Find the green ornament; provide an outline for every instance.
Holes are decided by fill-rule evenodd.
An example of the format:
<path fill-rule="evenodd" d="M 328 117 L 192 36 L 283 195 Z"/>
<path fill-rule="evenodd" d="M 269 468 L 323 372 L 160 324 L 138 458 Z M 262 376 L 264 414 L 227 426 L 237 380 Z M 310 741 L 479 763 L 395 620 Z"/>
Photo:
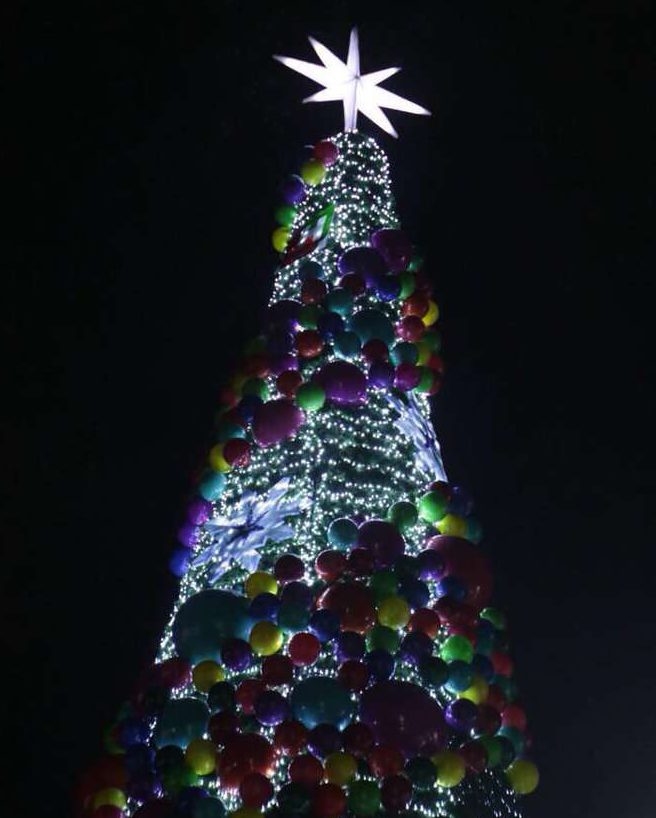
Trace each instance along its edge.
<path fill-rule="evenodd" d="M 183 788 L 198 786 L 200 782 L 200 777 L 188 767 L 185 765 L 168 770 L 162 775 L 162 783 L 167 794 L 173 795 L 179 793 Z"/>
<path fill-rule="evenodd" d="M 307 814 L 310 808 L 310 796 L 307 788 L 301 784 L 292 782 L 283 786 L 278 792 L 277 799 L 280 810 L 285 816 L 299 816 Z"/>
<path fill-rule="evenodd" d="M 418 383 L 414 388 L 414 391 L 424 394 L 429 392 L 433 386 L 435 377 L 433 371 L 427 367 L 423 366 L 419 367 L 420 373 L 420 379 Z"/>
<path fill-rule="evenodd" d="M 304 630 L 308 624 L 310 616 L 309 611 L 297 603 L 285 602 L 280 606 L 277 616 L 277 625 L 284 631 L 288 633 L 295 633 Z"/>
<path fill-rule="evenodd" d="M 374 594 L 376 601 L 388 596 L 392 596 L 396 594 L 398 587 L 398 579 L 394 572 L 389 570 L 380 570 L 375 572 L 371 577 L 369 585 Z"/>
<path fill-rule="evenodd" d="M 401 286 L 399 297 L 401 299 L 406 299 L 414 292 L 416 284 L 415 277 L 412 272 L 400 272 L 399 279 Z"/>
<path fill-rule="evenodd" d="M 404 341 L 400 341 L 393 346 L 390 351 L 390 360 L 396 365 L 403 363 L 417 364 L 418 356 L 418 350 L 415 344 Z"/>
<path fill-rule="evenodd" d="M 305 304 L 299 311 L 298 321 L 303 329 L 316 329 L 320 312 L 320 308 L 315 304 Z"/>
<path fill-rule="evenodd" d="M 497 735 L 505 738 L 510 741 L 513 746 L 515 756 L 521 756 L 525 748 L 526 739 L 523 733 L 515 727 L 509 726 L 502 726 Z"/>
<path fill-rule="evenodd" d="M 400 643 L 400 634 L 393 629 L 383 625 L 377 624 L 368 631 L 366 637 L 366 643 L 369 651 L 380 649 L 384 650 L 393 655 L 398 650 Z"/>
<path fill-rule="evenodd" d="M 336 548 L 341 549 L 347 549 L 356 542 L 358 530 L 354 522 L 348 518 L 339 518 L 330 523 L 327 533 L 327 538 L 329 543 Z"/>
<path fill-rule="evenodd" d="M 406 775 L 416 789 L 420 791 L 427 791 L 433 788 L 436 779 L 437 771 L 436 767 L 429 758 L 419 756 L 412 759 L 406 764 L 405 771 Z"/>
<path fill-rule="evenodd" d="M 380 807 L 380 795 L 378 785 L 372 781 L 360 780 L 353 783 L 349 790 L 347 802 L 349 810 L 359 816 L 373 816 Z"/>
<path fill-rule="evenodd" d="M 427 329 L 422 337 L 422 342 L 424 342 L 432 352 L 436 353 L 440 351 L 441 347 L 441 336 L 438 330 L 432 329 Z"/>
<path fill-rule="evenodd" d="M 313 382 L 309 382 L 301 385 L 297 390 L 296 395 L 296 401 L 299 407 L 307 411 L 316 411 L 322 408 L 325 402 L 325 392 L 319 384 Z"/>
<path fill-rule="evenodd" d="M 290 205 L 281 205 L 275 209 L 275 220 L 280 226 L 290 227 L 296 215 L 296 209 Z"/>
<path fill-rule="evenodd" d="M 472 644 L 466 637 L 459 635 L 451 635 L 445 640 L 440 649 L 440 656 L 444 661 L 449 662 L 459 660 L 468 664 L 472 662 L 474 652 Z"/>
<path fill-rule="evenodd" d="M 241 390 L 243 395 L 253 395 L 258 397 L 265 401 L 269 398 L 269 391 L 266 383 L 263 379 L 257 378 L 249 378 L 243 385 Z"/>
<path fill-rule="evenodd" d="M 498 630 L 505 630 L 507 626 L 507 622 L 505 614 L 497 608 L 487 607 L 480 612 L 480 618 L 488 621 Z"/>
<path fill-rule="evenodd" d="M 448 677 L 444 685 L 449 692 L 457 693 L 466 690 L 472 683 L 474 675 L 473 668 L 468 664 L 460 660 L 456 660 L 448 664 Z"/>
<path fill-rule="evenodd" d="M 429 523 L 433 523 L 439 521 L 446 515 L 448 503 L 442 492 L 431 490 L 420 497 L 417 504 L 419 517 Z"/>
<path fill-rule="evenodd" d="M 477 739 L 484 747 L 487 753 L 488 761 L 488 767 L 493 768 L 497 767 L 500 765 L 502 758 L 502 746 L 498 739 L 490 736 L 483 736 Z"/>
<path fill-rule="evenodd" d="M 408 271 L 416 272 L 422 269 L 424 265 L 424 259 L 422 255 L 417 252 L 412 258 L 408 266 Z"/>
<path fill-rule="evenodd" d="M 411 502 L 402 500 L 395 503 L 389 508 L 387 515 L 387 519 L 395 525 L 403 533 L 416 524 L 418 517 L 417 507 Z"/>

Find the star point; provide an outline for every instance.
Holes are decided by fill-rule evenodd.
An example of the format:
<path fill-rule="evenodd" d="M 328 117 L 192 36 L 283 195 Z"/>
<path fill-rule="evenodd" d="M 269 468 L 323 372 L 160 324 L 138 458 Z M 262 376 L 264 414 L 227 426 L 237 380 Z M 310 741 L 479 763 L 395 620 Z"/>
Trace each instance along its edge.
<path fill-rule="evenodd" d="M 320 90 L 304 98 L 303 102 L 317 102 L 342 101 L 344 110 L 344 130 L 349 131 L 357 130 L 358 111 L 393 137 L 399 136 L 382 108 L 420 115 L 431 115 L 427 109 L 379 86 L 382 82 L 400 71 L 399 67 L 387 68 L 361 75 L 360 64 L 359 39 L 357 29 L 353 28 L 350 34 L 347 58 L 345 63 L 319 41 L 310 36 L 309 41 L 321 64 L 312 63 L 294 58 L 274 54 L 275 59 L 287 67 L 323 86 Z"/>

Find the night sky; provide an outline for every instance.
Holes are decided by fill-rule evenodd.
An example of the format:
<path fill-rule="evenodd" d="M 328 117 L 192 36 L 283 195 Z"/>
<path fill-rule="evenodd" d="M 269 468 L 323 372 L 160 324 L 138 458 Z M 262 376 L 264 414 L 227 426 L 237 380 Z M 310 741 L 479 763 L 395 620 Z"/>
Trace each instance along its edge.
<path fill-rule="evenodd" d="M 341 106 L 299 104 L 316 86 L 271 61 L 274 52 L 312 59 L 308 32 L 345 57 L 349 27 L 359 24 L 364 71 L 400 64 L 404 70 L 386 86 L 432 109 L 432 119 L 391 112 L 400 140 L 369 130 L 389 154 L 401 222 L 423 250 L 442 311 L 447 380 L 434 408 L 449 476 L 472 491 L 497 573 L 497 600 L 509 615 L 516 665 L 542 775 L 541 789 L 525 803 L 526 818 L 648 818 L 656 798 L 655 644 L 653 522 L 648 513 L 652 433 L 649 374 L 654 321 L 654 135 L 648 115 L 656 87 L 655 44 L 646 0 L 525 3 L 383 3 L 104 2 L 6 5 L 2 27 L 8 80 L 2 139 L 3 175 L 18 182 L 4 226 L 12 252 L 3 268 L 12 290 L 2 304 L 2 329 L 10 351 L 3 405 L 4 474 L 10 486 L 3 514 L 2 675 L 13 691 L 4 695 L 2 801 L 19 803 L 21 816 L 65 817 L 74 776 L 99 752 L 101 736 L 144 665 L 151 661 L 176 591 L 167 563 L 195 471 L 209 446 L 219 390 L 241 345 L 258 332 L 277 260 L 269 241 L 281 181 L 301 165 L 305 146 L 340 129 Z"/>

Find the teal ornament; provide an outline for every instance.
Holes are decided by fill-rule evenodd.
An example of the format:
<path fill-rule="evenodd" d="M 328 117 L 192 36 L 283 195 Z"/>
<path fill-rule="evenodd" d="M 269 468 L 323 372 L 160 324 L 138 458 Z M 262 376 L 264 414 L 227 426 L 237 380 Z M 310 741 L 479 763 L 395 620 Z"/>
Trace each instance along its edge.
<path fill-rule="evenodd" d="M 378 310 L 370 309 L 366 309 L 360 311 L 353 316 L 350 323 L 350 328 L 359 338 L 362 344 L 370 340 L 375 339 L 381 340 L 389 347 L 393 346 L 395 339 L 395 334 L 393 325 L 389 318 L 383 313 Z"/>
<path fill-rule="evenodd" d="M 390 351 L 390 360 L 396 365 L 403 363 L 416 364 L 418 360 L 418 350 L 415 344 L 408 342 L 402 341 L 395 344 Z"/>
<path fill-rule="evenodd" d="M 157 747 L 172 745 L 185 749 L 192 740 L 202 737 L 206 730 L 210 712 L 204 703 L 196 699 L 184 698 L 169 701 L 166 705 L 155 730 L 154 740 Z"/>
<path fill-rule="evenodd" d="M 319 724 L 330 724 L 340 729 L 344 728 L 352 718 L 353 712 L 353 705 L 348 692 L 336 679 L 327 677 L 312 677 L 298 682 L 291 695 L 291 707 L 293 716 L 310 730 Z"/>
<path fill-rule="evenodd" d="M 198 491 L 201 497 L 210 502 L 218 499 L 224 491 L 226 483 L 226 477 L 224 473 L 218 472 L 208 472 L 199 484 Z"/>
<path fill-rule="evenodd" d="M 324 304 L 327 309 L 343 316 L 349 315 L 353 307 L 353 295 L 345 288 L 338 287 L 330 291 L 326 296 Z"/>
<path fill-rule="evenodd" d="M 334 548 L 346 550 L 356 542 L 358 534 L 358 529 L 355 523 L 348 518 L 339 518 L 330 523 L 327 533 L 328 541 Z"/>
<path fill-rule="evenodd" d="M 343 359 L 349 360 L 358 356 L 361 350 L 361 345 L 359 337 L 356 333 L 349 331 L 343 331 L 336 334 L 333 343 L 334 352 L 339 357 Z"/>
<path fill-rule="evenodd" d="M 226 811 L 224 805 L 219 799 L 212 797 L 204 797 L 195 800 L 192 809 L 191 814 L 192 818 L 224 818 Z"/>
<path fill-rule="evenodd" d="M 468 664 L 460 660 L 455 660 L 447 664 L 448 672 L 448 677 L 445 683 L 445 687 L 451 692 L 456 693 L 464 691 L 472 684 L 474 673 L 473 668 Z"/>
<path fill-rule="evenodd" d="M 174 620 L 172 630 L 173 640 L 177 654 L 194 665 L 204 660 L 210 659 L 220 662 L 220 652 L 223 641 L 229 638 L 247 639 L 251 624 L 248 615 L 248 599 L 225 591 L 215 590 L 205 590 L 189 598 L 180 608 Z"/>

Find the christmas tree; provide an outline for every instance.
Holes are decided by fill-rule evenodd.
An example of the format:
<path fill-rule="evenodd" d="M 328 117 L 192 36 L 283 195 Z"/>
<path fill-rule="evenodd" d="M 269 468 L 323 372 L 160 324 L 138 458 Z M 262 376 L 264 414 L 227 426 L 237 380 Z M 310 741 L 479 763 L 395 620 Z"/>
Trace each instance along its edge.
<path fill-rule="evenodd" d="M 482 818 L 519 815 L 517 796 L 535 789 L 538 773 L 526 755 L 526 717 L 517 699 L 502 612 L 490 606 L 493 580 L 466 492 L 447 481 L 430 415 L 429 398 L 439 390 L 443 373 L 437 308 L 420 258 L 401 230 L 393 201 L 387 157 L 373 139 L 356 131 L 358 110 L 390 133 L 395 133 L 382 107 L 417 113 L 428 112 L 379 86 L 396 68 L 360 75 L 357 36 L 353 31 L 346 64 L 315 40 L 311 42 L 323 65 L 277 58 L 325 86 L 311 100 L 343 100 L 346 130 L 317 144 L 299 172 L 286 181 L 272 242 L 281 255 L 263 333 L 247 347 L 223 393 L 215 439 L 170 565 L 182 583 L 155 662 L 143 677 L 106 736 L 107 754 L 84 775 L 77 793 L 78 814 L 95 818 L 220 818 L 229 812 L 237 818 L 335 818 L 398 814 Z"/>

